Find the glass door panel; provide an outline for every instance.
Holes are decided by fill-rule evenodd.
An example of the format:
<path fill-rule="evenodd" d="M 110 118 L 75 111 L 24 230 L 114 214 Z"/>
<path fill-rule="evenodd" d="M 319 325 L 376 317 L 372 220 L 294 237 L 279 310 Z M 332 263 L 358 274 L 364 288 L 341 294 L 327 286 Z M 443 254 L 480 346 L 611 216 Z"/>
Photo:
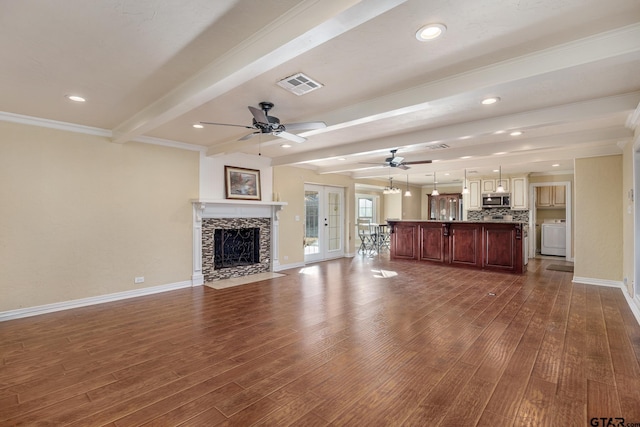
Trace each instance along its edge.
<path fill-rule="evenodd" d="M 305 184 L 305 231 L 304 244 L 305 262 L 312 262 L 344 256 L 344 188 Z"/>

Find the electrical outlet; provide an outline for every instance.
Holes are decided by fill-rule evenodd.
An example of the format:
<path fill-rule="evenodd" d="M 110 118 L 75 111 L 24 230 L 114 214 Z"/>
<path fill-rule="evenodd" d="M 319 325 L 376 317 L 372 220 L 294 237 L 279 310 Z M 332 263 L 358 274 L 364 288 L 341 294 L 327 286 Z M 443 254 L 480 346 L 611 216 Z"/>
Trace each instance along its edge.
<path fill-rule="evenodd" d="M 138 277 L 135 277 L 134 282 L 136 284 L 144 283 L 144 277 L 142 276 Z"/>

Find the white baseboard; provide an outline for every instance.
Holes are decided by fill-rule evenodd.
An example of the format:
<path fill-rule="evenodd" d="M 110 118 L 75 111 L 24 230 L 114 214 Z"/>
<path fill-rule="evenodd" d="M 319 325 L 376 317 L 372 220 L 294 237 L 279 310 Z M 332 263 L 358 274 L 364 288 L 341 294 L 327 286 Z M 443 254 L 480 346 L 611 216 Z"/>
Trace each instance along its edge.
<path fill-rule="evenodd" d="M 571 282 L 577 283 L 600 286 L 622 288 L 624 287 L 622 281 L 616 281 L 604 279 L 589 278 L 583 277 L 574 276 Z"/>
<path fill-rule="evenodd" d="M 193 286 L 203 285 L 204 283 L 204 275 L 202 274 L 194 274 L 193 276 L 192 274 L 192 278 L 191 282 Z"/>
<path fill-rule="evenodd" d="M 574 276 L 572 282 L 577 283 L 600 286 L 620 288 L 635 318 L 640 326 L 640 295 L 636 295 L 636 299 L 632 299 L 628 292 L 627 288 L 622 281 L 614 281 L 610 280 L 589 278 L 581 277 Z"/>
<path fill-rule="evenodd" d="M 192 281 L 183 281 L 169 284 L 139 289 L 92 297 L 43 305 L 0 312 L 0 322 L 54 312 L 120 300 L 175 290 L 190 287 L 192 286 Z"/>
<path fill-rule="evenodd" d="M 639 325 L 640 323 L 640 295 L 636 295 L 632 300 L 625 287 L 625 289 L 623 289 L 623 293 L 637 321 Z"/>
<path fill-rule="evenodd" d="M 305 266 L 304 262 L 300 263 L 282 264 L 281 264 L 277 266 L 274 266 L 273 270 L 277 272 L 278 271 L 286 270 L 294 268 L 301 268 Z"/>

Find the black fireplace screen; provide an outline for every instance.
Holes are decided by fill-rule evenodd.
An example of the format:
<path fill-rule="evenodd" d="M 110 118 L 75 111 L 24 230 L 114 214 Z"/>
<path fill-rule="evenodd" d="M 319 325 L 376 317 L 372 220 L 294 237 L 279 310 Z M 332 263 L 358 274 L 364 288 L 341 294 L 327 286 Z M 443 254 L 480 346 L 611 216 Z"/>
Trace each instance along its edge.
<path fill-rule="evenodd" d="M 260 228 L 241 228 L 237 229 L 214 229 L 214 269 L 217 269 L 255 264 L 260 262 L 260 257 L 259 250 L 260 246 L 259 242 Z"/>

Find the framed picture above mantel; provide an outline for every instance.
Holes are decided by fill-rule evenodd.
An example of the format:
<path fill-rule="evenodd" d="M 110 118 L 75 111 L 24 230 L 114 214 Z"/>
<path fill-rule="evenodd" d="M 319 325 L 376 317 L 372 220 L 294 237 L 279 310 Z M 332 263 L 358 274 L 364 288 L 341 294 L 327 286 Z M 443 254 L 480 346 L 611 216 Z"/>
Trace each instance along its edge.
<path fill-rule="evenodd" d="M 244 168 L 232 166 L 225 166 L 225 191 L 227 199 L 252 200 L 261 201 L 261 192 L 260 171 L 258 170 Z"/>

